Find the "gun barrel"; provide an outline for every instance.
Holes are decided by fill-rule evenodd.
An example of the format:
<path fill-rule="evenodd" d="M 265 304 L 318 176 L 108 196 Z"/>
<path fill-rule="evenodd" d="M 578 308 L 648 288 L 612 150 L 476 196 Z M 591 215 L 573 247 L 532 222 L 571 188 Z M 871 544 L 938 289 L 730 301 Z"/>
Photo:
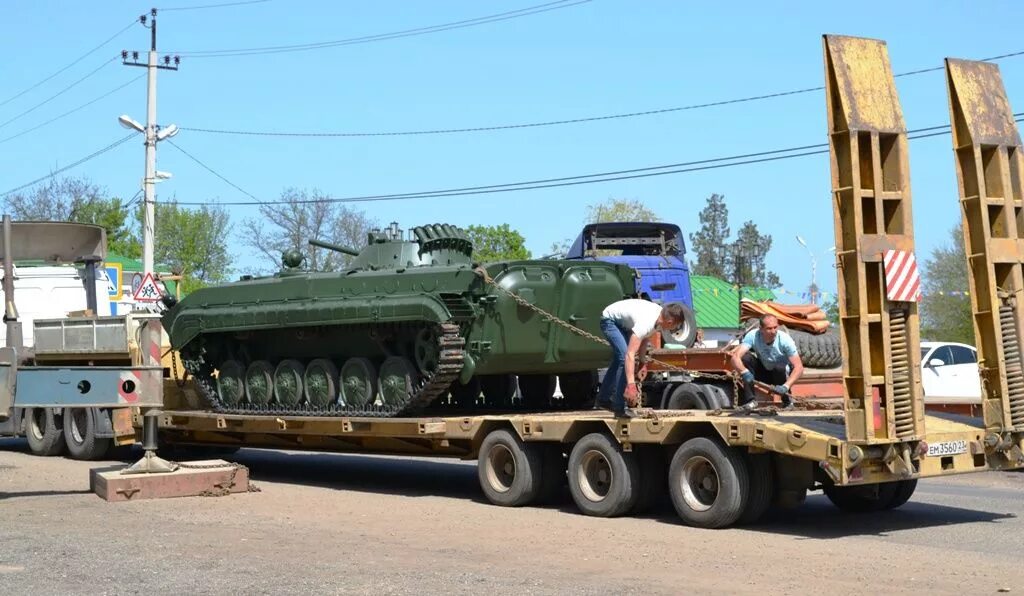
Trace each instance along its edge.
<path fill-rule="evenodd" d="M 352 256 L 359 256 L 359 251 L 346 247 L 330 243 L 315 239 L 309 239 L 309 244 L 314 246 L 336 251 Z"/>

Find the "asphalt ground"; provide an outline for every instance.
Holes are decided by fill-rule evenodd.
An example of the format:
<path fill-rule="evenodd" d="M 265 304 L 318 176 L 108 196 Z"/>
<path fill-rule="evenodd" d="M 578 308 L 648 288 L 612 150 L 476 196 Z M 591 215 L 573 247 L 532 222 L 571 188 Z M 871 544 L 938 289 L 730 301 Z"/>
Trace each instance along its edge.
<path fill-rule="evenodd" d="M 798 510 L 775 513 L 756 526 L 713 531 L 683 527 L 669 505 L 645 517 L 600 519 L 579 515 L 569 497 L 550 507 L 509 509 L 489 505 L 479 490 L 474 462 L 253 450 L 243 450 L 230 458 L 249 467 L 259 493 L 108 504 L 89 492 L 89 468 L 123 465 L 121 461 L 85 462 L 30 456 L 23 440 L 0 440 L 0 585 L 4 594 L 281 594 L 304 593 L 403 594 L 619 594 L 733 593 L 738 594 L 968 594 L 1024 593 L 1024 473 L 986 473 L 921 481 L 913 499 L 899 510 L 869 515 L 840 514 L 823 496 L 814 495 Z"/>

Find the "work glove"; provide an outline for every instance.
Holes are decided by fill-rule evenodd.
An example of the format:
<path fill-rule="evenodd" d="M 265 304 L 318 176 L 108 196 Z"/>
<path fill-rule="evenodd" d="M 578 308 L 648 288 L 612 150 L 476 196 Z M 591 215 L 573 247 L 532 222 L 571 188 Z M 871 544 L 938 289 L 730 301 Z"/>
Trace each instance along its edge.
<path fill-rule="evenodd" d="M 754 374 L 748 369 L 742 372 L 740 376 L 741 380 L 746 384 L 752 384 L 755 380 Z"/>
<path fill-rule="evenodd" d="M 634 383 L 628 383 L 625 388 L 624 396 L 626 404 L 630 407 L 635 407 L 639 404 L 640 392 L 638 386 Z"/>
<path fill-rule="evenodd" d="M 779 385 L 773 386 L 773 390 L 781 396 L 789 396 L 791 390 L 786 385 L 783 384 Z"/>

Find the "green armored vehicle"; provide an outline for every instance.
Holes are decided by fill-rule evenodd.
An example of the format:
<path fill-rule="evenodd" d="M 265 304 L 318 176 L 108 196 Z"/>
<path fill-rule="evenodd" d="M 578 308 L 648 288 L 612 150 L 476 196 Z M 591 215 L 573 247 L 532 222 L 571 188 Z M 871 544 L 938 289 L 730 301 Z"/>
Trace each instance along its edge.
<path fill-rule="evenodd" d="M 533 260 L 477 265 L 472 262 L 472 243 L 461 229 L 446 224 L 411 228 L 407 239 L 395 224 L 369 234 L 367 245 L 359 251 L 315 241 L 310 243 L 355 256 L 349 269 L 329 274 L 301 271 L 301 252 L 286 253 L 281 273 L 198 290 L 171 306 L 162 318 L 171 342 L 212 408 L 223 412 L 281 414 L 397 416 L 416 414 L 436 402 L 470 407 L 481 398 L 488 408 L 509 408 L 518 384 L 523 406 L 532 410 L 548 407 L 557 378 L 567 406 L 581 407 L 594 392 L 597 369 L 607 364 L 610 349 L 537 312 L 536 307 L 586 332 L 599 335 L 599 316 L 605 305 L 633 294 L 635 283 L 632 268 L 600 262 Z"/>

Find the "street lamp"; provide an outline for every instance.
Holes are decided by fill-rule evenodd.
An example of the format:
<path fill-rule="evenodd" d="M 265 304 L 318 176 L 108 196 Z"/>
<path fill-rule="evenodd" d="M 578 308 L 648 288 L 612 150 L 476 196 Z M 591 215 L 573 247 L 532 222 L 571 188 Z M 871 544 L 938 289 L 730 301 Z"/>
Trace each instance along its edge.
<path fill-rule="evenodd" d="M 811 259 L 811 300 L 812 304 L 817 304 L 818 287 L 816 281 L 816 272 L 817 260 L 815 255 L 806 242 L 800 235 L 796 235 L 797 242 L 806 249 Z M 833 252 L 836 250 L 835 246 L 831 246 L 826 252 Z"/>

